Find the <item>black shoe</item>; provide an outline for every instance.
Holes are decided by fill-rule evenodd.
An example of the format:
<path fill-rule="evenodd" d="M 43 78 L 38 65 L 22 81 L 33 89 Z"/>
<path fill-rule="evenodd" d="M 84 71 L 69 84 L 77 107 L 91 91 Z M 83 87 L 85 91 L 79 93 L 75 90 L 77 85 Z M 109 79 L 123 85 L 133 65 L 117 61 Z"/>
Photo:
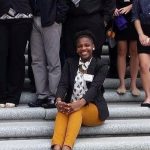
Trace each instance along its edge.
<path fill-rule="evenodd" d="M 150 109 L 150 103 L 141 103 L 141 107 L 149 107 Z"/>
<path fill-rule="evenodd" d="M 46 98 L 44 99 L 38 99 L 34 102 L 32 102 L 28 103 L 28 106 L 31 107 L 42 107 L 43 104 L 47 103 L 48 99 Z"/>
<path fill-rule="evenodd" d="M 42 107 L 46 108 L 44 109 L 51 108 L 56 108 L 54 101 L 55 100 L 48 99 L 48 102 L 44 104 L 42 104 Z"/>

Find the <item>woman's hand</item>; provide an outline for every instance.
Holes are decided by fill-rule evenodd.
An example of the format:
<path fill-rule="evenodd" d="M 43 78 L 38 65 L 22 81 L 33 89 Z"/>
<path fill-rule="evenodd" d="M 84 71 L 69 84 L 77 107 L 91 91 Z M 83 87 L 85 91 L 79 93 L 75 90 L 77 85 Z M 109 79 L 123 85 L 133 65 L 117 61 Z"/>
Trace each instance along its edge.
<path fill-rule="evenodd" d="M 78 100 L 68 104 L 68 106 L 70 110 L 68 112 L 69 114 L 73 112 L 77 111 L 83 107 L 86 103 L 86 100 L 82 99 L 81 99 L 79 100 Z"/>
<path fill-rule="evenodd" d="M 128 14 L 130 12 L 132 8 L 132 4 L 130 5 L 119 9 L 119 13 L 122 14 Z"/>
<path fill-rule="evenodd" d="M 139 37 L 140 43 L 144 46 L 150 46 L 150 37 L 149 37 L 144 34 L 140 34 Z"/>
<path fill-rule="evenodd" d="M 116 8 L 113 15 L 115 16 L 119 16 L 120 14 L 119 9 Z"/>
<path fill-rule="evenodd" d="M 64 102 L 60 99 L 62 98 L 58 98 L 57 97 L 56 102 L 55 104 L 58 111 L 64 113 L 66 112 L 66 109 L 67 103 Z"/>

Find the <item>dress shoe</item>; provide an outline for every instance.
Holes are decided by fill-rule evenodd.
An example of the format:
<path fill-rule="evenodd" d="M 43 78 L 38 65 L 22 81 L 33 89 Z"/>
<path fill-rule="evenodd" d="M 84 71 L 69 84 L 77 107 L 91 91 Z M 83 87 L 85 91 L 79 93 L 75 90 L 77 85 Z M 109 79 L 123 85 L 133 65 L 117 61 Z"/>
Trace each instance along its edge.
<path fill-rule="evenodd" d="M 54 100 L 49 99 L 47 100 L 49 101 L 41 106 L 45 108 L 45 109 L 50 108 L 56 108 L 54 101 Z"/>
<path fill-rule="evenodd" d="M 43 104 L 47 103 L 48 99 L 46 98 L 42 99 L 38 99 L 34 102 L 32 102 L 28 103 L 28 106 L 31 107 L 42 107 L 42 103 Z"/>
<path fill-rule="evenodd" d="M 5 107 L 8 108 L 12 108 L 16 106 L 14 103 L 6 103 Z"/>
<path fill-rule="evenodd" d="M 149 107 L 150 109 L 150 103 L 143 103 L 145 102 L 141 103 L 141 107 Z"/>
<path fill-rule="evenodd" d="M 5 104 L 2 104 L 1 102 L 0 107 L 1 108 L 5 108 Z"/>

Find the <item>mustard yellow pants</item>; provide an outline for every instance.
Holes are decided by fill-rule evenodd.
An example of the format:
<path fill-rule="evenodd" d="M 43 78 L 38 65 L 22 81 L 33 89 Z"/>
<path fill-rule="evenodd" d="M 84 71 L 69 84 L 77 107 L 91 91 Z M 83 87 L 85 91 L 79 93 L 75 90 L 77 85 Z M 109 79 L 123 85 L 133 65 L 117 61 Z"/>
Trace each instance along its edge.
<path fill-rule="evenodd" d="M 56 144 L 60 145 L 61 146 L 66 145 L 72 148 L 79 132 L 81 127 L 81 125 L 90 126 L 94 126 L 99 125 L 103 123 L 99 118 L 98 110 L 95 104 L 89 103 L 89 104 L 83 107 L 79 110 L 70 114 L 71 115 L 67 115 L 60 112 L 57 113 L 54 128 L 54 132 L 52 140 L 52 146 Z"/>

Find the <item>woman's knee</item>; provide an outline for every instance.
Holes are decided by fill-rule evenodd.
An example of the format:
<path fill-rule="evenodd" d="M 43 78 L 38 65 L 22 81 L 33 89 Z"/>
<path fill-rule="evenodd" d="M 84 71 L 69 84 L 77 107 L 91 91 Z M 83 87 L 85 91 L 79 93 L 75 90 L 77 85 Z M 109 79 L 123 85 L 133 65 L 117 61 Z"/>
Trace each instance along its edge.
<path fill-rule="evenodd" d="M 148 72 L 149 72 L 150 66 L 150 64 L 142 62 L 140 62 L 140 72 L 144 74 Z"/>

